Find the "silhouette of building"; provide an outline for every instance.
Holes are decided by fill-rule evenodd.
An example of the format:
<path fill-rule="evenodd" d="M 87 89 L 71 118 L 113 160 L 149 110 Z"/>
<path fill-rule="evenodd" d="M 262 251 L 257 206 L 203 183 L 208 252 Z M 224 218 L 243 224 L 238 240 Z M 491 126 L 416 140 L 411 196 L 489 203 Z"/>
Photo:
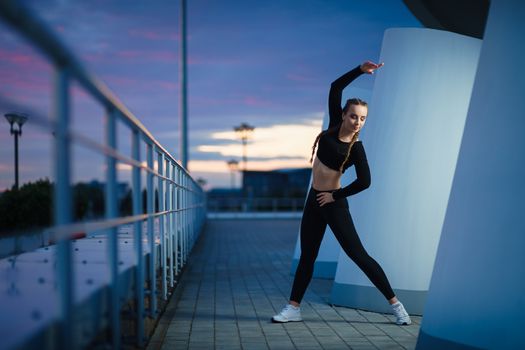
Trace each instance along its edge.
<path fill-rule="evenodd" d="M 297 169 L 281 169 L 269 171 L 243 171 L 242 193 L 246 197 L 268 197 L 293 198 L 304 197 L 309 184 L 311 173 L 311 168 L 301 168 Z"/>

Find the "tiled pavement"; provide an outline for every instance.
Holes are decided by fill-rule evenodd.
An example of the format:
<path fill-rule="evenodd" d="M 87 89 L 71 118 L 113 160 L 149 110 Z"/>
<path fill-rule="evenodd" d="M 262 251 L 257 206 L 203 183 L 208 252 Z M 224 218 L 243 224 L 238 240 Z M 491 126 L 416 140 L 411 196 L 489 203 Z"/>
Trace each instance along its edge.
<path fill-rule="evenodd" d="M 414 349 L 417 338 L 421 317 L 412 316 L 413 324 L 409 326 L 398 326 L 393 323 L 393 316 L 348 308 L 331 306 L 329 300 L 331 280 L 313 279 L 301 305 L 302 314 L 304 321 L 285 324 L 274 324 L 269 321 L 287 302 L 293 277 L 289 273 L 300 220 L 209 220 L 202 236 L 193 251 L 176 292 L 170 302 L 149 344 L 148 349 L 350 349 Z"/>

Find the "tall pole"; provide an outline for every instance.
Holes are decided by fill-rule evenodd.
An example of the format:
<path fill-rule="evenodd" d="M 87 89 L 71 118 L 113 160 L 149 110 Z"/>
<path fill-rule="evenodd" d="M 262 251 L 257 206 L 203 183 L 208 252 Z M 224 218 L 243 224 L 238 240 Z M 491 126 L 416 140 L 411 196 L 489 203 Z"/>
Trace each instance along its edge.
<path fill-rule="evenodd" d="M 247 170 L 247 136 L 243 136 L 242 138 L 243 150 L 243 158 L 244 170 Z"/>
<path fill-rule="evenodd" d="M 27 114 L 23 113 L 15 112 L 9 112 L 4 115 L 10 125 L 10 134 L 14 136 L 15 160 L 14 158 L 15 166 L 15 183 L 14 188 L 18 190 L 19 188 L 19 163 L 18 146 L 19 142 L 18 138 L 22 136 L 22 127 L 28 118 Z"/>
<path fill-rule="evenodd" d="M 252 133 L 255 128 L 255 127 L 252 126 L 246 123 L 241 123 L 241 125 L 234 127 L 234 131 L 238 134 L 241 139 L 243 148 L 243 159 L 244 169 L 242 170 L 246 171 L 247 169 L 247 142 Z"/>
<path fill-rule="evenodd" d="M 186 33 L 186 0 L 181 0 L 180 23 L 181 42 L 180 51 L 180 118 L 180 145 L 181 165 L 187 170 L 188 152 L 187 145 L 188 147 L 187 132 L 187 70 Z"/>
<path fill-rule="evenodd" d="M 19 171 L 18 148 L 18 141 L 19 131 L 15 131 L 14 135 L 15 149 L 15 189 L 19 190 Z"/>
<path fill-rule="evenodd" d="M 232 159 L 227 162 L 231 175 L 231 188 L 233 189 L 235 186 L 234 177 L 234 173 L 237 169 L 238 171 L 238 161 L 234 159 Z"/>

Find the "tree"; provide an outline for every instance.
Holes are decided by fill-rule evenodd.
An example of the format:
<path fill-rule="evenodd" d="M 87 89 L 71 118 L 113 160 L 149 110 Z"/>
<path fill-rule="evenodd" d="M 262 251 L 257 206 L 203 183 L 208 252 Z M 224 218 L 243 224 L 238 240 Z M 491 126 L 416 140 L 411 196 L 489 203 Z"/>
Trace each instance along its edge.
<path fill-rule="evenodd" d="M 47 179 L 41 179 L 33 183 L 31 182 L 24 184 L 18 190 L 14 187 L 0 195 L 0 234 L 4 235 L 15 231 L 33 228 L 49 227 L 52 223 L 53 213 L 52 195 L 53 191 L 53 184 Z"/>

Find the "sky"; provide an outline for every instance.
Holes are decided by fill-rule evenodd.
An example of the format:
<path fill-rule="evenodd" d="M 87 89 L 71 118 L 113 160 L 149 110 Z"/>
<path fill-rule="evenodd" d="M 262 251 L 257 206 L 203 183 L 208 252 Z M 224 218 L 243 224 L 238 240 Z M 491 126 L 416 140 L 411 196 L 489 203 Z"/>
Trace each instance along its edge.
<path fill-rule="evenodd" d="M 410 13 L 401 0 L 366 1 L 362 0 L 279 0 L 188 0 L 187 12 L 189 171 L 194 178 L 207 180 L 207 188 L 230 186 L 229 159 L 242 160 L 241 142 L 232 130 L 244 121 L 255 127 L 248 148 L 248 170 L 269 170 L 294 167 L 308 167 L 312 144 L 321 127 L 326 110 L 328 89 L 331 81 L 366 60 L 378 61 L 384 30 L 395 27 L 421 27 L 419 21 Z M 134 1 L 26 0 L 25 4 L 46 23 L 76 55 L 90 73 L 104 83 L 175 158 L 179 159 L 179 88 L 180 2 L 171 0 Z M 54 69 L 41 54 L 4 23 L 0 23 L 0 94 L 2 100 L 16 103 L 46 118 L 51 118 Z M 51 134 L 30 119 L 24 126 L 19 148 L 21 183 L 52 176 Z M 74 83 L 72 89 L 72 126 L 75 131 L 98 142 L 103 142 L 104 109 Z M 73 181 L 105 180 L 103 157 L 78 145 L 73 145 Z M 14 184 L 14 143 L 5 120 L 0 130 L 0 192 Z M 118 147 L 123 153 L 130 154 L 130 131 L 123 125 L 118 126 Z M 353 87 L 369 91 L 373 88 L 374 76 L 355 80 Z M 119 166 L 119 180 L 129 180 L 129 167 Z M 8 112 L 8 105 L 0 101 L 0 114 Z"/>

